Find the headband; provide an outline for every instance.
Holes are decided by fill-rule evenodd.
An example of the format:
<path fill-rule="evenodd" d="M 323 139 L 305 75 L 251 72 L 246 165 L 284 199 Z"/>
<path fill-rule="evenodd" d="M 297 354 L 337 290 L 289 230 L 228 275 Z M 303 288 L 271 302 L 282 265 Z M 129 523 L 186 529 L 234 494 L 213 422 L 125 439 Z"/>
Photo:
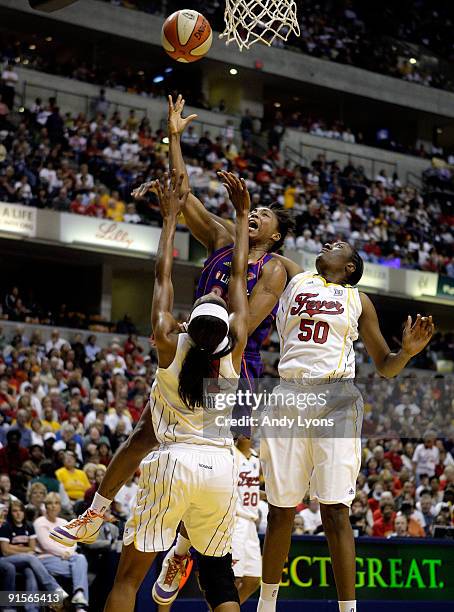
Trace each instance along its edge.
<path fill-rule="evenodd" d="M 205 302 L 197 306 L 192 312 L 189 320 L 189 324 L 196 318 L 202 316 L 211 316 L 220 319 L 225 322 L 228 331 L 229 327 L 229 316 L 227 310 L 223 307 L 217 304 Z"/>

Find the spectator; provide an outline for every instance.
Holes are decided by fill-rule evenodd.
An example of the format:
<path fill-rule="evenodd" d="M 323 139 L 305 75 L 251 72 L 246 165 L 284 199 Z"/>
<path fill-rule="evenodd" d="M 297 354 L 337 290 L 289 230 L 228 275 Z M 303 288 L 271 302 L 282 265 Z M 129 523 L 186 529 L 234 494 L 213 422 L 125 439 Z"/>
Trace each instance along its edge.
<path fill-rule="evenodd" d="M 13 110 L 15 95 L 15 89 L 18 83 L 19 75 L 15 72 L 13 63 L 8 63 L 1 75 L 2 91 L 3 100 L 9 109 L 9 110 Z"/>
<path fill-rule="evenodd" d="M 137 214 L 135 204 L 133 203 L 129 203 L 126 207 L 126 212 L 124 215 L 124 220 L 125 222 L 130 223 L 137 224 L 141 222 L 141 217 Z"/>
<path fill-rule="evenodd" d="M 9 293 L 6 294 L 4 301 L 4 306 L 5 314 L 9 315 L 10 317 L 14 317 L 17 311 L 17 301 L 19 297 L 19 290 L 17 286 L 14 286 Z"/>
<path fill-rule="evenodd" d="M 0 528 L 0 548 L 3 555 L 0 559 L 0 569 L 3 576 L 2 583 L 2 589 L 11 592 L 16 591 L 16 578 L 17 572 L 24 572 L 26 589 L 29 593 L 41 590 L 57 595 L 60 601 L 64 600 L 68 595 L 59 585 L 35 555 L 36 534 L 32 524 L 25 521 L 25 513 L 23 504 L 19 501 L 12 501 L 6 522 Z M 38 612 L 39 606 L 31 604 L 25 608 L 34 612 Z"/>
<path fill-rule="evenodd" d="M 424 521 L 424 529 L 425 533 L 428 537 L 432 535 L 432 527 L 434 523 L 435 514 L 431 496 L 429 491 L 428 491 L 422 495 L 419 502 L 417 503 L 417 507 L 420 511 L 423 517 Z"/>
<path fill-rule="evenodd" d="M 97 354 L 101 351 L 100 347 L 96 344 L 96 336 L 94 335 L 90 335 L 87 340 L 86 346 L 85 349 L 87 357 L 87 359 L 91 362 L 95 361 Z"/>
<path fill-rule="evenodd" d="M 76 458 L 74 453 L 70 451 L 66 451 L 64 455 L 64 464 L 62 468 L 57 469 L 55 473 L 58 480 L 62 483 L 67 494 L 72 502 L 83 499 L 85 492 L 90 488 L 90 484 L 86 475 L 82 470 L 76 468 Z"/>
<path fill-rule="evenodd" d="M 387 537 L 395 531 L 394 526 L 395 515 L 394 510 L 394 503 L 391 501 L 385 501 L 381 506 L 381 517 L 374 521 L 373 526 L 373 531 L 372 535 L 376 537 Z"/>
<path fill-rule="evenodd" d="M 97 115 L 107 116 L 110 105 L 109 101 L 106 98 L 106 94 L 105 89 L 101 88 L 98 97 L 94 99 L 94 110 Z"/>
<path fill-rule="evenodd" d="M 44 500 L 48 492 L 44 484 L 40 482 L 32 482 L 29 489 L 28 496 L 28 503 L 25 508 L 27 519 L 28 521 L 32 522 L 38 517 L 42 515 L 44 510 Z"/>
<path fill-rule="evenodd" d="M 292 534 L 294 536 L 304 535 L 306 533 L 305 528 L 304 520 L 301 514 L 301 513 L 295 515 Z"/>
<path fill-rule="evenodd" d="M 319 502 L 316 500 L 310 500 L 308 507 L 301 511 L 300 514 L 303 519 L 306 533 L 312 534 L 316 533 L 318 529 L 322 523 L 321 519 Z"/>
<path fill-rule="evenodd" d="M 32 432 L 27 423 L 29 419 L 29 416 L 26 410 L 21 409 L 17 411 L 16 423 L 10 428 L 10 431 L 16 431 L 20 434 L 21 446 L 28 448 L 32 443 Z"/>
<path fill-rule="evenodd" d="M 3 472 L 0 476 L 0 487 L 2 491 L 0 498 L 0 502 L 6 506 L 6 513 L 9 508 L 12 501 L 19 501 L 17 497 L 11 493 L 11 481 L 9 475 Z"/>
<path fill-rule="evenodd" d="M 51 461 L 47 460 L 43 460 L 40 465 L 40 474 L 32 480 L 31 484 L 36 483 L 34 482 L 43 484 L 47 492 L 59 492 L 60 488 L 60 482 L 55 476 L 53 465 Z"/>
<path fill-rule="evenodd" d="M 48 354 L 54 350 L 61 351 L 64 346 L 69 346 L 69 343 L 64 339 L 60 337 L 60 331 L 57 329 L 53 329 L 51 333 L 50 339 L 46 343 L 46 353 Z"/>
<path fill-rule="evenodd" d="M 44 500 L 45 513 L 35 521 L 34 526 L 36 532 L 39 556 L 43 565 L 53 576 L 71 578 L 73 590 L 71 602 L 77 610 L 86 610 L 89 604 L 87 561 L 84 555 L 76 552 L 76 544 L 72 547 L 63 546 L 50 538 L 50 531 L 59 526 L 66 524 L 65 520 L 58 517 L 62 507 L 58 493 L 49 493 Z"/>
<path fill-rule="evenodd" d="M 397 517 L 404 516 L 407 521 L 407 526 L 408 534 L 413 537 L 425 537 L 424 525 L 425 523 L 424 518 L 421 512 L 414 510 L 414 506 L 413 501 L 406 501 L 402 503 L 400 511 L 397 515 Z"/>
<path fill-rule="evenodd" d="M 242 138 L 244 144 L 249 144 L 250 141 L 253 134 L 253 121 L 249 109 L 246 109 L 244 115 L 241 120 L 240 127 L 241 134 Z"/>
<path fill-rule="evenodd" d="M 8 121 L 9 109 L 7 105 L 4 101 L 3 95 L 0 95 L 0 130 L 5 130 L 5 131 L 9 130 L 11 126 Z M 14 191 L 7 181 L 7 177 L 3 175 L 2 177 L 0 174 L 0 178 L 2 183 L 2 191 L 7 194 L 8 199 L 8 195 L 13 197 Z M 4 145 L 1 146 L 4 147 Z"/>
<path fill-rule="evenodd" d="M 5 447 L 0 449 L 0 473 L 7 473 L 12 478 L 17 478 L 17 485 L 19 486 L 21 480 L 20 473 L 23 463 L 28 460 L 29 456 L 28 450 L 20 445 L 21 437 L 20 431 L 16 430 L 9 430 L 6 435 L 7 440 L 7 444 Z"/>
<path fill-rule="evenodd" d="M 90 487 L 90 488 L 85 491 L 84 500 L 87 508 L 90 506 L 97 491 L 101 482 L 106 471 L 106 466 L 101 464 L 97 464 L 95 471 L 95 481 Z"/>
<path fill-rule="evenodd" d="M 395 531 L 387 537 L 409 537 L 407 518 L 403 515 L 395 517 L 394 525 Z"/>
<path fill-rule="evenodd" d="M 82 446 L 83 442 L 81 436 L 76 433 L 74 425 L 69 422 L 65 422 L 57 433 L 56 435 L 57 441 L 53 446 L 54 451 L 63 450 L 73 450 L 78 460 L 82 462 Z"/>
<path fill-rule="evenodd" d="M 76 176 L 76 189 L 79 191 L 91 191 L 94 187 L 94 180 L 93 175 L 89 173 L 88 166 L 87 164 L 82 164 L 80 168 L 80 172 Z"/>
<path fill-rule="evenodd" d="M 439 451 L 435 444 L 436 438 L 436 433 L 429 431 L 423 436 L 423 442 L 416 447 L 412 460 L 416 475 L 417 482 L 419 485 L 419 481 L 422 474 L 426 474 L 430 477 L 435 475 L 435 469 L 439 459 Z"/>
<path fill-rule="evenodd" d="M 118 399 L 115 404 L 115 408 L 109 409 L 106 419 L 106 425 L 110 428 L 111 433 L 115 433 L 118 426 L 119 422 L 123 422 L 125 426 L 125 433 L 128 434 L 132 431 L 132 427 L 131 418 L 125 404 L 123 400 Z"/>

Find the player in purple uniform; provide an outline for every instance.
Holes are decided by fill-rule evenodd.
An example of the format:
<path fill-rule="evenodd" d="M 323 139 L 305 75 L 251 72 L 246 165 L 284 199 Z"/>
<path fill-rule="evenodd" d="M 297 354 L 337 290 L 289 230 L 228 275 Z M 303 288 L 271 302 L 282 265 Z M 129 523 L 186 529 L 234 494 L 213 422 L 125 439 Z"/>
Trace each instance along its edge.
<path fill-rule="evenodd" d="M 243 358 L 242 375 L 250 388 L 254 378 L 261 374 L 262 368 L 259 351 L 262 343 L 268 334 L 277 308 L 277 303 L 286 283 L 287 273 L 282 262 L 270 254 L 281 247 L 291 224 L 289 216 L 279 207 L 258 207 L 250 213 L 249 224 L 248 292 L 249 296 L 249 341 Z M 208 258 L 199 285 L 197 298 L 211 291 L 226 298 L 235 231 L 235 226 L 230 222 L 208 212 L 200 201 L 190 193 L 183 211 L 186 222 L 192 233 L 207 248 Z M 120 448 L 111 462 L 91 506 L 77 521 L 85 523 L 76 536 L 77 541 L 90 540 L 102 524 L 103 514 L 121 487 L 137 469 L 142 459 L 157 445 L 147 404 L 138 424 L 128 439 Z M 179 96 L 175 104 L 169 99 L 170 170 L 176 170 L 177 175 L 184 174 L 183 191 L 189 189 L 189 182 L 180 147 L 180 137 L 187 125 L 195 116 L 183 119 L 181 115 L 185 101 Z M 135 192 L 135 197 L 143 197 L 152 187 L 152 183 L 146 183 Z M 227 173 L 221 173 L 221 179 L 225 185 L 232 179 Z"/>
<path fill-rule="evenodd" d="M 205 261 L 201 277 L 199 281 L 196 296 L 198 298 L 211 292 L 215 293 L 224 299 L 227 297 L 227 291 L 230 272 L 230 267 L 233 249 L 232 245 L 219 248 Z M 241 376 L 246 379 L 251 390 L 254 386 L 254 380 L 260 378 L 263 368 L 260 353 L 261 346 L 269 334 L 278 306 L 278 301 L 272 309 L 258 325 L 255 330 L 250 333 L 242 362 Z M 248 266 L 247 279 L 247 288 L 248 294 L 250 297 L 261 276 L 263 267 L 269 262 L 274 260 L 270 253 L 266 252 L 255 262 L 250 262 Z"/>
<path fill-rule="evenodd" d="M 260 353 L 261 345 L 270 332 L 273 320 L 277 311 L 278 300 L 285 286 L 286 280 L 286 272 L 281 262 L 276 266 L 277 260 L 270 254 L 281 247 L 291 224 L 288 214 L 278 206 L 256 208 L 250 213 L 249 236 L 250 245 L 247 278 L 247 286 L 249 298 L 249 339 L 243 357 L 241 376 L 249 389 L 254 390 L 254 381 L 261 376 L 263 369 Z M 183 210 L 185 220 L 192 234 L 206 247 L 208 255 L 197 289 L 197 298 L 212 291 L 225 299 L 227 295 L 234 236 L 234 224 L 207 211 L 201 201 L 191 193 Z M 180 138 L 187 126 L 197 115 L 182 118 L 185 100 L 179 95 L 175 103 L 169 95 L 168 129 L 170 144 L 170 168 L 185 175 L 184 189 L 189 189 L 189 181 L 180 146 Z"/>

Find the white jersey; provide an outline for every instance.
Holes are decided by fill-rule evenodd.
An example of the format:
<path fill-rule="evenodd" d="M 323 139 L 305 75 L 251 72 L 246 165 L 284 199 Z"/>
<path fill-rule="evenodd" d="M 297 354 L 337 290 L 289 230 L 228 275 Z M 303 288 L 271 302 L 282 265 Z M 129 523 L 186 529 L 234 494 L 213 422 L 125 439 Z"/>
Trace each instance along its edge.
<path fill-rule="evenodd" d="M 278 366 L 280 378 L 291 380 L 299 380 L 307 378 L 325 378 L 330 379 L 355 378 L 355 359 L 353 343 L 358 337 L 358 321 L 362 311 L 362 307 L 358 289 L 325 281 L 321 276 L 305 272 L 295 276 L 290 282 L 281 297 L 277 317 L 277 327 L 280 337 L 281 358 Z"/>
<path fill-rule="evenodd" d="M 178 390 L 179 384 L 179 376 L 184 360 L 189 349 L 192 345 L 192 341 L 186 332 L 178 336 L 177 350 L 173 361 L 168 368 L 158 368 L 150 396 L 150 404 L 154 429 L 157 439 L 161 444 L 184 443 L 224 447 L 233 445 L 228 419 L 219 419 L 220 412 L 213 407 L 209 409 L 198 407 L 191 409 L 186 406 L 180 397 Z M 218 386 L 216 393 L 231 393 L 236 391 L 239 376 L 233 366 L 231 352 L 219 360 Z"/>
<path fill-rule="evenodd" d="M 258 506 L 260 498 L 259 478 L 260 474 L 260 461 L 257 455 L 252 451 L 251 457 L 247 458 L 242 452 L 235 448 L 235 454 L 238 473 L 238 484 L 237 488 L 238 496 L 236 515 L 245 518 L 255 521 L 258 519 Z"/>

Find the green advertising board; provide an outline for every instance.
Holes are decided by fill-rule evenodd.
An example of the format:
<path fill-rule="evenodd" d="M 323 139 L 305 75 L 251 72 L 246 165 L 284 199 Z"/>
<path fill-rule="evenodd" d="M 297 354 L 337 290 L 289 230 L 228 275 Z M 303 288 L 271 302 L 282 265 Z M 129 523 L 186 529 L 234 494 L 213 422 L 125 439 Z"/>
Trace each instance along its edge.
<path fill-rule="evenodd" d="M 450 298 L 454 300 L 454 278 L 452 278 L 447 276 L 439 275 L 438 282 L 437 295 L 441 297 Z"/>
<path fill-rule="evenodd" d="M 454 542 L 439 540 L 393 539 L 357 538 L 356 543 L 356 578 L 357 596 L 359 600 L 375 600 L 454 601 Z M 299 538 L 293 538 L 288 561 L 284 569 L 279 595 L 280 599 L 296 600 L 307 599 L 316 600 L 337 599 L 332 569 L 327 544 L 324 537 L 304 536 Z"/>

